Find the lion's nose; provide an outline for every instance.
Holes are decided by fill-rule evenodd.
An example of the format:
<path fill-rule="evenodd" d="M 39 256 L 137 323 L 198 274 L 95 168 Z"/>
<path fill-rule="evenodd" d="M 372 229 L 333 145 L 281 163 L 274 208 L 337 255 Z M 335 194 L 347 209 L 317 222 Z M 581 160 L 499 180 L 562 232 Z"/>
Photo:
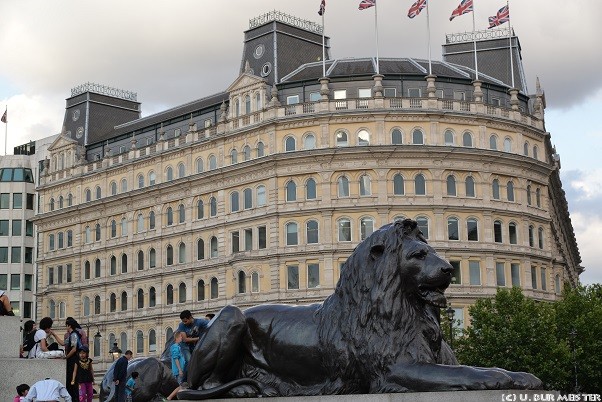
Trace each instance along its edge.
<path fill-rule="evenodd" d="M 453 271 L 453 267 L 451 265 L 448 265 L 441 267 L 441 271 L 445 274 L 451 274 Z"/>

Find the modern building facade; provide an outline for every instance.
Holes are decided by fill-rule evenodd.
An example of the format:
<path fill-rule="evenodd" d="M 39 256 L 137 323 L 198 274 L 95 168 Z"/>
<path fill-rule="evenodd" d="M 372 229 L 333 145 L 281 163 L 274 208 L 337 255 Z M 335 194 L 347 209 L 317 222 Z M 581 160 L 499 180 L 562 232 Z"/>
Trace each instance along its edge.
<path fill-rule="evenodd" d="M 581 262 L 559 176 L 560 160 L 545 129 L 543 93 L 527 94 L 482 71 L 479 82 L 470 66 L 433 61 L 433 74 L 428 74 L 428 61 L 409 58 L 380 59 L 380 74 L 375 74 L 376 59 L 326 60 L 326 78 L 314 54 L 318 33 L 306 28 L 308 23 L 271 12 L 247 31 L 241 74 L 224 91 L 141 119 L 133 93 L 89 84 L 74 92 L 68 100 L 65 121 L 77 123 L 52 143 L 38 189 L 40 212 L 34 220 L 39 229 L 38 290 L 38 315 L 62 319 L 72 315 L 85 324 L 98 325 L 103 337 L 95 340 L 91 355 L 103 359 L 114 342 L 141 355 L 159 354 L 165 341 L 179 321 L 180 310 L 189 309 L 198 317 L 232 303 L 244 308 L 263 302 L 306 303 L 321 301 L 332 292 L 344 262 L 357 244 L 379 227 L 400 218 L 414 218 L 432 246 L 455 266 L 454 281 L 448 292 L 457 319 L 468 320 L 466 307 L 479 298 L 493 295 L 499 287 L 520 286 L 528 296 L 540 300 L 557 300 L 564 285 L 578 285 Z M 96 107 L 87 100 L 103 97 L 120 110 L 119 121 L 109 132 L 82 127 L 79 138 L 77 120 L 86 121 Z M 280 46 L 277 58 L 266 40 L 251 44 L 247 39 L 263 35 L 286 36 L 288 46 L 308 46 L 309 60 L 298 60 L 295 69 L 277 70 L 291 61 Z M 256 70 L 269 62 L 271 79 Z"/>

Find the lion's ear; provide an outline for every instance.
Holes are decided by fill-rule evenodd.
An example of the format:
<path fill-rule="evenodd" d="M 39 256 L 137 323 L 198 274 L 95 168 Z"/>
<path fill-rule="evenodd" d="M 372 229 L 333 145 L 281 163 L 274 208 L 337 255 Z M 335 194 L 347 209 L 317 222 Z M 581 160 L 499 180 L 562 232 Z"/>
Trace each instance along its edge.
<path fill-rule="evenodd" d="M 382 245 L 373 245 L 370 250 L 370 254 L 372 259 L 375 260 L 381 257 L 384 252 L 384 246 Z"/>

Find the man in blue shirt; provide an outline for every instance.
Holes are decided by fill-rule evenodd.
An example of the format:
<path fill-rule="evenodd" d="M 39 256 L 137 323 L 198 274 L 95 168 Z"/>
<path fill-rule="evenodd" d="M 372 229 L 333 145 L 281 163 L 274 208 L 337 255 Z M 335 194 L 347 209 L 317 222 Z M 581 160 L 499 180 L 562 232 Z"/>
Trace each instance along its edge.
<path fill-rule="evenodd" d="M 182 333 L 182 337 L 181 350 L 186 362 L 186 366 L 188 368 L 192 353 L 200 337 L 202 330 L 207 327 L 209 321 L 204 319 L 195 319 L 189 310 L 185 310 L 180 313 L 181 322 L 176 330 Z M 184 380 L 186 380 L 187 374 L 187 370 L 184 370 Z"/>

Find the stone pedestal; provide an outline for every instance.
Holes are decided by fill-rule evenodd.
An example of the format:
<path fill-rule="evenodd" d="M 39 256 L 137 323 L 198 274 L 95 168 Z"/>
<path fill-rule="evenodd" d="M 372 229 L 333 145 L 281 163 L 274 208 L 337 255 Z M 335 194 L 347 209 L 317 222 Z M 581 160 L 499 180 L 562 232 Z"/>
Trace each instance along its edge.
<path fill-rule="evenodd" d="M 21 336 L 21 326 L 20 317 L 10 316 L 0 316 L 0 359 L 11 358 L 19 358 L 19 352 Z"/>

